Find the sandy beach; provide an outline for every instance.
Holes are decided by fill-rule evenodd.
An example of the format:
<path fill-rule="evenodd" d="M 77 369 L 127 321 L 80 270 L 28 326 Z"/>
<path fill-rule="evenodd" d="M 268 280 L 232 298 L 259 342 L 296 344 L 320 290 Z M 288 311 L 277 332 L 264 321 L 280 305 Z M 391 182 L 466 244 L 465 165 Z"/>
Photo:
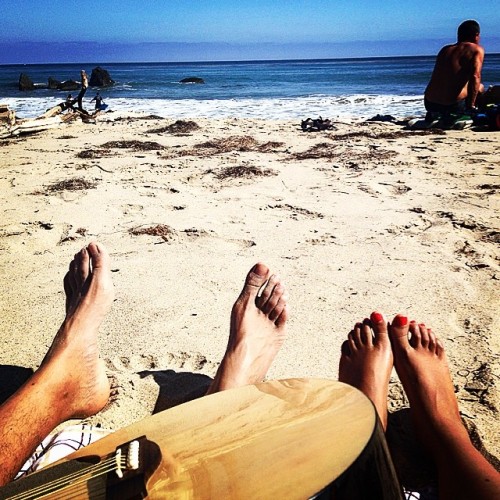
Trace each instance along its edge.
<path fill-rule="evenodd" d="M 289 291 L 291 311 L 287 341 L 269 372 L 269 378 L 306 377 L 337 378 L 340 345 L 354 324 L 378 309 L 389 319 L 399 312 L 430 325 L 446 345 L 462 417 L 473 426 L 491 454 L 500 455 L 498 378 L 500 374 L 499 261 L 500 223 L 498 133 L 464 131 L 408 131 L 393 123 L 368 122 L 336 123 L 333 131 L 304 133 L 298 122 L 249 119 L 198 119 L 173 127 L 175 120 L 111 113 L 100 115 L 94 123 L 77 123 L 32 135 L 0 141 L 0 178 L 2 205 L 0 232 L 1 319 L 2 347 L 0 358 L 3 398 L 32 369 L 37 369 L 64 316 L 63 276 L 74 253 L 91 240 L 103 242 L 112 254 L 116 301 L 101 330 L 100 348 L 115 390 L 111 403 L 90 421 L 115 429 L 204 392 L 226 348 L 230 310 L 250 266 L 261 260 L 284 279 Z M 395 371 L 390 384 L 390 411 L 395 412 L 408 405 Z"/>

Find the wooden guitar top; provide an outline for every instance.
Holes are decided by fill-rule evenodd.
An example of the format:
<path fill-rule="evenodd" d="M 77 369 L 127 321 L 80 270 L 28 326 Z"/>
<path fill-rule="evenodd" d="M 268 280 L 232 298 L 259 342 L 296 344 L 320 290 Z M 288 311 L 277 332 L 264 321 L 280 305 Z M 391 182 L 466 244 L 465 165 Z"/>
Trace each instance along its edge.
<path fill-rule="evenodd" d="M 146 482 L 148 498 L 191 499 L 247 499 L 252 498 L 305 499 L 319 492 L 349 468 L 361 453 L 373 435 L 377 420 L 373 405 L 362 393 L 345 384 L 321 379 L 288 379 L 268 382 L 221 392 L 189 402 L 154 415 L 116 432 L 69 456 L 65 460 L 91 455 L 106 456 L 121 444 L 143 435 L 160 446 L 162 457 L 161 463 Z"/>

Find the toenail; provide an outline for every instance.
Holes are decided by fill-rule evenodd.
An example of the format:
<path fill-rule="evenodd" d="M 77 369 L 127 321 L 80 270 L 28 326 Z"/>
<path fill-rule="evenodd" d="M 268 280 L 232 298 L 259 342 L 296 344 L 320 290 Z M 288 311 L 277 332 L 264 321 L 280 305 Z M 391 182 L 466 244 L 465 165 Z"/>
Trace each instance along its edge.
<path fill-rule="evenodd" d="M 371 315 L 371 320 L 376 323 L 383 321 L 383 315 L 377 312 L 373 312 Z"/>
<path fill-rule="evenodd" d="M 395 317 L 393 322 L 393 326 L 399 327 L 403 327 L 407 325 L 408 323 L 408 317 L 399 315 Z"/>

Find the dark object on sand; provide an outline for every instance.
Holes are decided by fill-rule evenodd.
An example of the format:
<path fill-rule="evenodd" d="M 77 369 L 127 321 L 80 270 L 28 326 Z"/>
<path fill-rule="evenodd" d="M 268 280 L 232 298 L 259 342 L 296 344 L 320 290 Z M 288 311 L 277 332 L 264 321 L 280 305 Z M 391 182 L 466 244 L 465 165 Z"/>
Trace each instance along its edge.
<path fill-rule="evenodd" d="M 34 83 L 28 75 L 24 73 L 21 73 L 19 79 L 19 84 L 18 82 L 19 90 L 22 91 L 27 91 L 35 89 L 35 85 Z"/>
<path fill-rule="evenodd" d="M 192 121 L 177 120 L 176 122 L 167 126 L 159 128 L 149 130 L 148 133 L 161 133 L 166 132 L 175 135 L 188 135 L 189 133 L 200 129 L 200 126 L 196 122 Z"/>
<path fill-rule="evenodd" d="M 321 116 L 317 119 L 313 119 L 309 118 L 305 120 L 301 121 L 301 127 L 303 131 L 308 132 L 326 130 L 331 130 L 334 128 L 332 123 L 330 119 L 324 119 L 323 120 Z"/>
<path fill-rule="evenodd" d="M 394 116 L 390 115 L 383 115 L 377 114 L 377 115 L 371 118 L 367 119 L 367 121 L 371 121 L 388 122 L 392 122 L 396 121 L 396 118 Z"/>
<path fill-rule="evenodd" d="M 178 83 L 191 83 L 200 84 L 204 84 L 205 82 L 202 78 L 196 77 L 188 77 L 183 79 Z"/>
<path fill-rule="evenodd" d="M 101 87 L 113 85 L 115 82 L 110 76 L 108 71 L 98 66 L 92 70 L 89 85 L 95 87 Z"/>

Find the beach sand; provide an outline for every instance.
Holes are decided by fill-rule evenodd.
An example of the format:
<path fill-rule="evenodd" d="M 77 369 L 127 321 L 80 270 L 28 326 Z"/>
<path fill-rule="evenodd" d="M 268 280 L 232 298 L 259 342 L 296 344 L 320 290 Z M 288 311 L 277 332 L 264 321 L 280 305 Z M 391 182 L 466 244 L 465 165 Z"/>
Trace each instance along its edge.
<path fill-rule="evenodd" d="M 490 452 L 500 455 L 498 426 L 499 328 L 499 182 L 498 133 L 480 133 L 469 130 L 438 133 L 410 132 L 392 123 L 335 123 L 335 130 L 304 134 L 297 122 L 245 119 L 194 120 L 199 129 L 168 130 L 174 120 L 108 113 L 89 124 L 76 123 L 60 128 L 0 142 L 0 178 L 2 205 L 0 240 L 2 371 L 3 395 L 40 363 L 64 316 L 63 277 L 73 254 L 93 238 L 104 243 L 111 253 L 117 300 L 101 330 L 100 348 L 114 386 L 113 401 L 90 421 L 114 429 L 203 393 L 226 348 L 231 307 L 252 264 L 262 260 L 283 278 L 290 293 L 290 314 L 288 339 L 269 372 L 269 378 L 314 377 L 337 379 L 340 345 L 355 323 L 378 309 L 390 320 L 398 311 L 432 327 L 447 348 L 462 416 L 477 432 Z M 397 412 L 408 404 L 394 371 L 390 386 L 390 411 Z"/>

